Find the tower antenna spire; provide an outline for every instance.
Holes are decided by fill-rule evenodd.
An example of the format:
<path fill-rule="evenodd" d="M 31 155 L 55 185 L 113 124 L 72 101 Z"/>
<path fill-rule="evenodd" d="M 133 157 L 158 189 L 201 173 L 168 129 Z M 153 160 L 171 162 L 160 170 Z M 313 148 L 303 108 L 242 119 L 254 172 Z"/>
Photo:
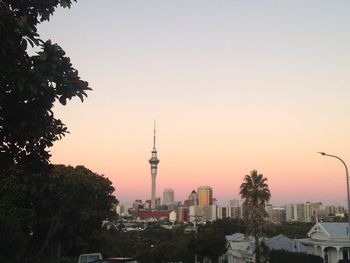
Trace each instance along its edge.
<path fill-rule="evenodd" d="M 156 149 L 156 120 L 154 120 L 154 140 L 153 149 Z"/>

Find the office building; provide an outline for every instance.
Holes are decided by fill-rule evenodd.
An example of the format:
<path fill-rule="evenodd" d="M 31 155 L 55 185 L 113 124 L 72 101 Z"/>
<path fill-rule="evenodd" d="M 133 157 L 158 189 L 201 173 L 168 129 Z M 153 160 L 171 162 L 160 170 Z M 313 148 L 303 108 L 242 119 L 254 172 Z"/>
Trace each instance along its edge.
<path fill-rule="evenodd" d="M 185 222 L 189 221 L 188 215 L 189 213 L 189 208 L 187 207 L 178 207 L 177 212 L 178 210 L 177 217 L 177 221 L 180 222 Z"/>
<path fill-rule="evenodd" d="M 184 206 L 188 207 L 193 206 L 199 205 L 198 204 L 198 196 L 195 190 L 193 190 L 189 196 L 187 201 L 186 199 L 184 202 Z"/>
<path fill-rule="evenodd" d="M 169 206 L 174 204 L 174 190 L 169 188 L 165 189 L 164 188 L 163 195 L 163 205 Z"/>
<path fill-rule="evenodd" d="M 318 219 L 320 216 L 325 214 L 325 210 L 323 209 L 322 208 L 322 203 L 318 202 L 319 203 L 313 203 L 308 202 L 304 203 L 296 203 L 288 204 L 286 207 L 286 221 L 289 222 L 297 221 L 298 222 L 317 222 L 316 218 Z"/>
<path fill-rule="evenodd" d="M 211 187 L 209 186 L 202 186 L 197 189 L 198 198 L 198 205 L 201 206 L 212 205 L 213 203 L 213 191 Z"/>
<path fill-rule="evenodd" d="M 280 224 L 284 222 L 286 222 L 286 207 L 274 207 L 271 205 L 266 205 L 266 212 L 267 212 L 269 216 L 269 220 L 271 223 Z"/>

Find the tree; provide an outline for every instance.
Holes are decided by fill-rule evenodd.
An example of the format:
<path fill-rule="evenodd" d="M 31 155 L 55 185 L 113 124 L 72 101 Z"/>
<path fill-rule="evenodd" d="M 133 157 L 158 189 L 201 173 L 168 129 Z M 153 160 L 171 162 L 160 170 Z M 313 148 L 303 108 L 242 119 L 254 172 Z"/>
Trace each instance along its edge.
<path fill-rule="evenodd" d="M 288 252 L 290 251 L 280 250 L 271 250 L 270 253 L 270 263 L 281 263 L 279 262 L 288 263 L 296 263 L 294 262 L 303 263 L 320 263 L 324 262 L 322 258 L 322 257 L 314 255 L 304 253 Z"/>
<path fill-rule="evenodd" d="M 67 128 L 59 119 L 55 118 L 52 109 L 56 100 L 65 106 L 66 101 L 76 96 L 83 100 L 86 95 L 86 91 L 90 89 L 87 82 L 81 80 L 78 75 L 78 71 L 73 68 L 69 58 L 65 56 L 63 49 L 49 40 L 45 41 L 41 39 L 37 31 L 38 24 L 49 19 L 57 6 L 70 7 L 73 0 L 30 1 L 22 0 L 1 0 L 0 5 L 0 130 L 0 175 L 11 173 L 13 167 L 21 165 L 27 174 L 30 171 L 38 171 L 47 165 L 50 155 L 47 149 L 68 132 Z M 29 55 L 37 50 L 37 54 Z"/>
<path fill-rule="evenodd" d="M 111 207 L 117 201 L 113 195 L 114 189 L 110 180 L 89 170 L 82 166 L 75 167 L 59 165 L 55 165 L 50 174 L 24 176 L 20 173 L 11 175 L 6 185 L 2 185 L 1 189 L 9 199 L 8 204 L 9 213 L 0 213 L 0 228 L 1 232 L 0 241 L 0 262 L 52 262 L 57 258 L 64 256 L 72 257 L 92 249 L 90 242 L 91 238 L 95 237 L 97 232 L 101 231 L 101 222 L 111 215 Z M 8 216 L 10 220 L 5 220 L 4 215 Z M 3 223 L 7 224 L 3 229 Z"/>
<path fill-rule="evenodd" d="M 102 221 L 112 216 L 111 208 L 117 201 L 113 195 L 114 189 L 110 180 L 101 175 L 97 174 L 82 166 L 75 167 L 60 165 L 55 165 L 50 177 L 50 183 L 47 190 L 42 198 L 42 202 L 39 201 L 40 209 L 45 212 L 42 219 L 46 221 L 45 239 L 41 243 L 40 249 L 41 255 L 48 254 L 50 257 L 52 253 L 56 256 L 62 256 L 74 256 L 83 251 L 87 252 L 91 250 L 90 243 L 90 237 L 97 231 L 101 230 Z M 36 227 L 40 232 L 44 225 L 41 221 Z"/>
<path fill-rule="evenodd" d="M 43 208 L 54 199 L 47 199 L 48 187 L 52 185 L 49 147 L 56 141 L 60 139 L 68 132 L 66 126 L 54 116 L 53 109 L 54 103 L 58 102 L 65 105 L 67 101 L 78 96 L 82 102 L 89 88 L 88 83 L 80 79 L 77 70 L 73 68 L 69 58 L 65 54 L 62 48 L 48 40 L 41 39 L 37 31 L 38 24 L 48 20 L 58 6 L 70 7 L 74 0 L 29 1 L 25 0 L 0 0 L 0 7 L 0 178 L 0 250 L 1 262 L 30 262 L 34 254 L 45 254 L 62 226 L 61 214 L 53 217 Z"/>
<path fill-rule="evenodd" d="M 209 258 L 213 262 L 218 262 L 219 257 L 226 252 L 226 241 L 225 236 L 227 233 L 225 228 L 221 223 L 220 219 L 218 222 L 207 223 L 207 224 L 198 227 L 198 233 L 194 236 L 193 248 L 194 252 L 201 258 Z"/>
<path fill-rule="evenodd" d="M 191 248 L 191 240 L 189 236 L 184 233 L 184 228 L 168 230 L 158 226 L 154 226 L 148 228 L 144 231 L 139 232 L 139 237 L 138 241 L 137 252 L 135 256 L 139 262 L 144 263 L 151 263 L 174 262 L 181 262 L 188 263 L 193 262 L 194 258 L 193 250 Z M 129 252 L 129 249 L 125 250 Z M 133 241 L 135 244 L 135 239 Z"/>
<path fill-rule="evenodd" d="M 267 183 L 267 178 L 264 178 L 262 174 L 258 174 L 256 170 L 252 170 L 250 174 L 245 176 L 243 182 L 240 187 L 240 194 L 243 200 L 243 216 L 244 220 L 247 225 L 247 233 L 254 235 L 255 241 L 255 250 L 256 262 L 260 263 L 260 238 L 262 235 L 263 226 L 265 225 L 265 219 L 268 215 L 265 209 L 265 204 L 269 201 L 271 196 Z"/>

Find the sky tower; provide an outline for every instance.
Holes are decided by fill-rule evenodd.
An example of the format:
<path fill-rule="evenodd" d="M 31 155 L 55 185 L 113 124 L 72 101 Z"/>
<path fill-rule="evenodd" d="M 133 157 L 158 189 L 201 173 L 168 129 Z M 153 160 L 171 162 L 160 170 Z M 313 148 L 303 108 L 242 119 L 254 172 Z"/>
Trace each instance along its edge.
<path fill-rule="evenodd" d="M 151 159 L 149 159 L 149 163 L 151 164 L 151 171 L 152 183 L 151 202 L 151 209 L 155 209 L 156 207 L 156 184 L 157 166 L 159 162 L 159 161 L 157 157 L 156 144 L 156 126 L 154 121 L 154 136 L 152 154 Z"/>

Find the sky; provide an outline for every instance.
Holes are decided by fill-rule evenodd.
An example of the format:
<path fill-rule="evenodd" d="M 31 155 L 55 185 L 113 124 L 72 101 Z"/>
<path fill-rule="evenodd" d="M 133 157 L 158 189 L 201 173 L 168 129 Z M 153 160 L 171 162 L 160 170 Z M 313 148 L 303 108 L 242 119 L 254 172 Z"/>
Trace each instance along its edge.
<path fill-rule="evenodd" d="M 225 205 L 231 198 L 239 199 L 239 187 L 245 175 L 254 169 L 267 177 L 273 205 L 293 202 L 320 201 L 326 204 L 345 204 L 347 199 L 345 169 L 341 162 L 333 158 L 317 155 L 318 150 L 339 156 L 350 164 L 350 1 L 296 0 L 281 1 L 205 0 L 80 0 L 69 9 L 58 8 L 51 20 L 40 25 L 39 32 L 44 39 L 50 39 L 64 49 L 82 78 L 87 81 L 92 89 L 83 104 L 76 98 L 65 106 L 56 104 L 54 112 L 67 126 L 70 133 L 51 148 L 51 163 L 71 165 L 83 165 L 97 173 L 105 175 L 114 183 L 116 197 L 122 202 L 131 202 L 136 199 L 149 200 L 151 193 L 150 159 L 153 142 L 153 121 L 157 122 L 157 145 L 158 155 L 157 196 L 162 197 L 163 188 L 174 188 L 176 201 L 186 199 L 192 190 L 204 185 L 210 185 L 219 203 Z"/>

